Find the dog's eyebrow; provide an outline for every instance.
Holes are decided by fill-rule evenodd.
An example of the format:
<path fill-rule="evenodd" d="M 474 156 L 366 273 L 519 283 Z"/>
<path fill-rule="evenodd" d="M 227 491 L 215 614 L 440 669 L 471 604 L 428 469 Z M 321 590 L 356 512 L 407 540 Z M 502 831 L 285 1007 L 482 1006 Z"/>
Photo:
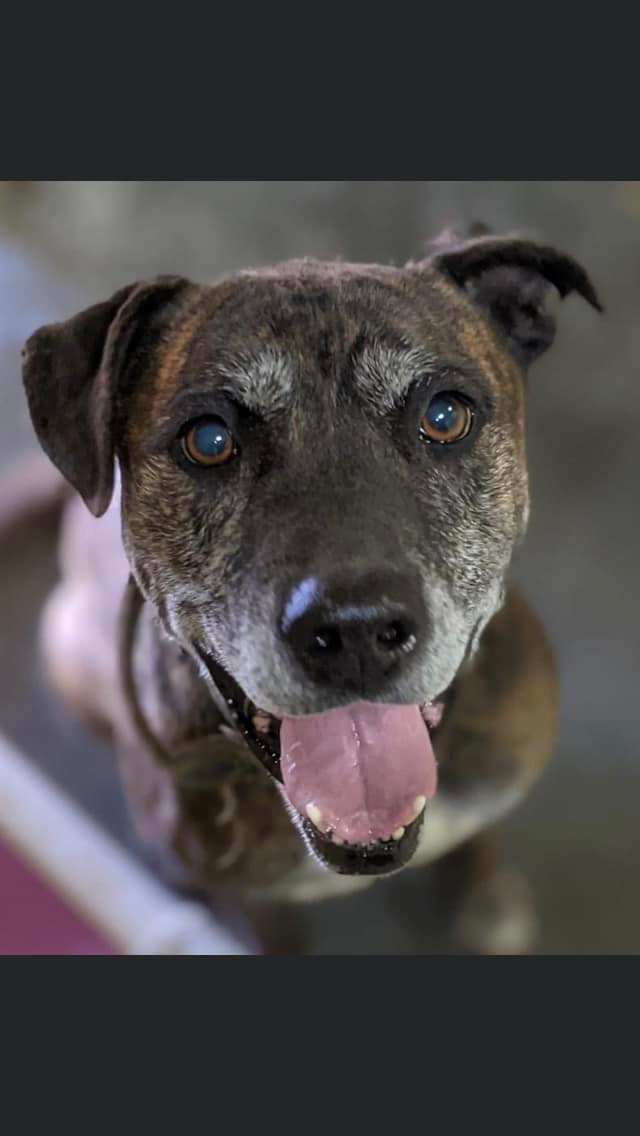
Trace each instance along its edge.
<path fill-rule="evenodd" d="M 422 347 L 394 346 L 381 342 L 366 344 L 359 352 L 353 362 L 353 377 L 360 394 L 375 409 L 383 413 L 393 410 L 406 396 L 408 389 L 416 379 L 428 377 L 442 369 L 436 357 Z"/>
<path fill-rule="evenodd" d="M 293 362 L 288 356 L 272 347 L 267 347 L 255 354 L 217 362 L 215 370 L 218 381 L 217 389 L 243 404 L 251 411 L 267 419 L 285 411 L 291 403 L 294 388 L 295 374 Z"/>
<path fill-rule="evenodd" d="M 147 443 L 146 448 L 149 453 L 154 453 L 164 448 L 175 436 L 175 425 L 178 418 L 187 419 L 216 413 L 216 402 L 230 400 L 243 405 L 253 412 L 267 419 L 287 409 L 292 399 L 295 374 L 293 361 L 283 354 L 269 347 L 253 354 L 235 355 L 231 358 L 220 358 L 199 373 L 197 384 L 193 383 L 185 390 L 179 391 L 164 408 L 157 430 Z"/>

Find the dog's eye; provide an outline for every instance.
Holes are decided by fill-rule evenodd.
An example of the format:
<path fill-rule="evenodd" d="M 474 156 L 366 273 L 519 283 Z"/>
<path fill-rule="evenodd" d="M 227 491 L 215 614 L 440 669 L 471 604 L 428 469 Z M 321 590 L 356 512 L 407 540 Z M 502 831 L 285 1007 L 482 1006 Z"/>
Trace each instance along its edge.
<path fill-rule="evenodd" d="M 449 393 L 439 393 L 433 397 L 420 424 L 421 436 L 428 442 L 438 442 L 444 444 L 456 442 L 467 436 L 470 431 L 473 421 L 473 413 L 468 403 L 455 394 Z"/>
<path fill-rule="evenodd" d="M 181 443 L 184 454 L 192 463 L 202 466 L 214 466 L 223 464 L 229 461 L 236 453 L 235 441 L 231 432 L 221 419 L 212 417 L 200 419 L 190 425 L 182 436 Z"/>

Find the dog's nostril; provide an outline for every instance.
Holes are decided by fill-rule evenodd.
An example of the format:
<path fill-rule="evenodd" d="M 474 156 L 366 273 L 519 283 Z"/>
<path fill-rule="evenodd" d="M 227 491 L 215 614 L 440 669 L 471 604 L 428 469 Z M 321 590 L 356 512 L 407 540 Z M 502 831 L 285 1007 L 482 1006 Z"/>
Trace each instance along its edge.
<path fill-rule="evenodd" d="M 392 621 L 380 630 L 377 635 L 377 644 L 384 649 L 392 650 L 400 648 L 407 644 L 411 636 L 409 629 L 399 621 Z"/>
<path fill-rule="evenodd" d="M 327 626 L 317 629 L 313 636 L 313 645 L 318 651 L 338 653 L 342 647 L 342 640 L 339 631 L 335 628 Z"/>

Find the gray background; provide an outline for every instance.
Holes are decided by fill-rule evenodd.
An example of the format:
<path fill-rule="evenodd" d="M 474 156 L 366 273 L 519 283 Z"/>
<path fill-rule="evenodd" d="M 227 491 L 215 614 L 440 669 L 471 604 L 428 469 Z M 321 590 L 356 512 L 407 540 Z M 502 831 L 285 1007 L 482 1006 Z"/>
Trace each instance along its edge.
<path fill-rule="evenodd" d="M 0 183 L 0 471 L 33 443 L 20 386 L 19 353 L 23 340 L 38 324 L 67 316 L 129 281 L 157 272 L 180 272 L 206 281 L 234 269 L 299 255 L 401 262 L 420 253 L 424 241 L 448 223 L 482 220 L 498 231 L 517 230 L 569 251 L 587 267 L 607 309 L 601 318 L 575 297 L 563 304 L 557 343 L 532 371 L 528 417 L 528 438 L 533 510 L 528 538 L 514 568 L 556 644 L 562 679 L 561 730 L 554 764 L 525 804 L 503 826 L 513 859 L 530 873 L 544 927 L 539 949 L 548 952 L 637 952 L 640 948 L 640 875 L 638 725 L 637 496 L 640 410 L 637 373 L 640 354 L 640 182 L 484 182 L 242 182 Z M 44 691 L 24 692 L 33 679 L 32 624 L 19 607 L 34 605 L 45 569 L 4 551 L 0 603 L 0 725 L 104 822 L 129 839 L 109 756 L 57 716 Z M 307 914 L 315 951 L 430 951 L 417 883 L 406 874 L 352 900 L 319 905 Z M 17 678 L 16 656 L 27 669 Z"/>

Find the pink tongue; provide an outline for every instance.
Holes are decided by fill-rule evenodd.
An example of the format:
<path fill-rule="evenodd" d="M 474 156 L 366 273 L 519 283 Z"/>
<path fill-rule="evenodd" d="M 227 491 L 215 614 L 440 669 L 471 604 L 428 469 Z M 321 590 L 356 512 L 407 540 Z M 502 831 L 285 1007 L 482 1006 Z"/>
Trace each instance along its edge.
<path fill-rule="evenodd" d="M 369 843 L 388 838 L 415 815 L 416 797 L 432 798 L 436 790 L 437 777 L 435 760 L 429 734 L 418 706 L 359 703 L 320 714 L 283 719 L 281 726 L 281 767 L 286 793 L 292 805 L 303 815 L 311 815 L 316 826 L 349 843 Z"/>

